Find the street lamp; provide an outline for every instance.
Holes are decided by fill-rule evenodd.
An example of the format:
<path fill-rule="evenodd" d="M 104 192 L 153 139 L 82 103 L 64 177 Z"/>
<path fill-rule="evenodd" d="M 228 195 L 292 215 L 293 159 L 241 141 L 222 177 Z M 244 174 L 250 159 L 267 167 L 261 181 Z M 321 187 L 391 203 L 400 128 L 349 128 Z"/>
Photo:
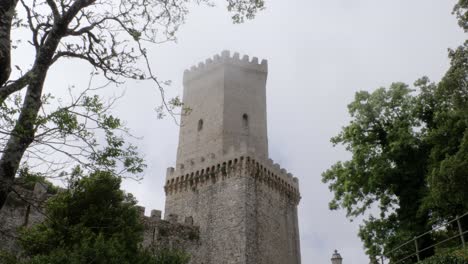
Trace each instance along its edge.
<path fill-rule="evenodd" d="M 332 256 L 331 260 L 332 264 L 342 264 L 343 257 L 342 259 L 341 255 L 337 252 L 339 251 L 335 250 Z"/>

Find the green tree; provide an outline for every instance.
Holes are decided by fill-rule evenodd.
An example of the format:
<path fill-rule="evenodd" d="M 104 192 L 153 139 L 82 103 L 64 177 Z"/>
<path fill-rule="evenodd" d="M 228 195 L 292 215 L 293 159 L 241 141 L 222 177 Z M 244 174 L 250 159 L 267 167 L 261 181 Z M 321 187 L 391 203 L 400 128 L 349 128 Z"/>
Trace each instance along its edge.
<path fill-rule="evenodd" d="M 330 204 L 331 209 L 344 208 L 347 212 L 347 216 L 352 218 L 367 212 L 372 208 L 380 209 L 377 216 L 371 214 L 364 222 L 360 229 L 359 235 L 363 241 L 368 255 L 373 259 L 412 238 L 430 229 L 435 224 L 442 223 L 468 211 L 468 107 L 468 41 L 461 46 L 448 52 L 452 65 L 439 83 L 432 83 L 425 77 L 417 81 L 414 90 L 404 83 L 393 83 L 387 88 L 380 88 L 372 92 L 363 91 L 356 93 L 354 100 L 348 107 L 352 119 L 332 141 L 334 145 L 341 144 L 352 153 L 352 160 L 336 163 L 321 176 L 324 183 L 328 183 L 334 197 Z M 454 9 L 460 24 L 466 31 L 468 1 L 461 0 Z M 419 247 L 424 248 L 433 243 L 433 237 L 425 236 L 418 239 Z M 420 253 L 423 259 L 434 253 L 433 249 Z M 407 253 L 403 249 L 389 257 L 396 258 Z M 468 224 L 465 219 L 464 228 L 468 230 Z"/>
<path fill-rule="evenodd" d="M 420 211 L 423 195 L 428 192 L 425 183 L 425 175 L 427 168 L 426 158 L 429 149 L 421 138 L 421 131 L 415 128 L 421 127 L 421 122 L 414 114 L 414 107 L 417 101 L 406 84 L 396 83 L 391 85 L 389 89 L 380 88 L 372 93 L 366 92 L 358 92 L 353 103 L 348 106 L 351 115 L 353 119 L 348 126 L 344 127 L 342 132 L 331 140 L 335 144 L 344 144 L 353 155 L 350 161 L 338 162 L 323 174 L 323 182 L 330 182 L 330 188 L 334 193 L 334 198 L 330 204 L 330 209 L 346 208 L 348 217 L 355 217 L 363 213 L 377 202 L 381 212 L 379 219 L 369 218 L 360 232 L 370 255 L 375 255 L 381 251 L 381 246 L 399 241 L 404 241 L 426 230 L 429 225 L 428 212 Z M 378 242 L 388 241 L 384 245 Z"/>
<path fill-rule="evenodd" d="M 145 80 L 152 82 L 162 96 L 162 108 L 174 115 L 174 108 L 182 105 L 177 97 L 168 101 L 164 96 L 164 89 L 168 83 L 160 80 L 151 70 L 145 44 L 150 43 L 158 43 L 175 40 L 175 34 L 184 21 L 191 3 L 212 5 L 210 0 L 178 0 L 174 1 L 156 0 L 121 0 L 117 1 L 101 0 L 1 0 L 0 5 L 0 107 L 14 112 L 2 112 L 0 117 L 13 124 L 0 134 L 0 207 L 2 206 L 9 191 L 14 183 L 14 179 L 26 153 L 33 143 L 37 142 L 38 127 L 45 124 L 40 116 L 45 101 L 48 97 L 44 85 L 50 68 L 65 59 L 77 59 L 86 63 L 112 83 L 120 83 L 128 79 Z M 233 22 L 239 22 L 253 17 L 257 11 L 263 8 L 263 0 L 226 0 L 228 8 L 233 14 Z M 19 65 L 11 60 L 11 48 L 24 48 L 24 44 L 31 45 L 35 52 L 35 56 L 31 65 Z M 62 108 L 52 117 L 69 126 L 76 123 L 67 106 Z M 28 30 L 31 36 L 29 41 L 13 39 L 11 34 L 17 30 Z M 106 125 L 113 127 L 120 127 L 108 115 Z M 113 139 L 108 145 L 122 144 L 112 135 Z M 15 93 L 17 98 L 12 99 L 19 104 L 7 102 Z M 73 158 L 74 154 L 65 149 L 63 153 Z M 87 119 L 85 111 L 77 113 Z"/>
<path fill-rule="evenodd" d="M 118 263 L 183 264 L 188 262 L 187 256 L 182 253 L 170 251 L 158 252 L 154 254 L 142 248 L 141 243 L 143 239 L 143 227 L 136 209 L 136 200 L 131 194 L 127 194 L 120 190 L 121 179 L 108 172 L 102 171 L 96 171 L 87 176 L 82 176 L 82 171 L 77 167 L 73 172 L 73 177 L 69 184 L 69 188 L 60 192 L 47 201 L 45 212 L 47 216 L 44 222 L 21 231 L 20 240 L 24 253 L 22 260 L 15 260 L 19 263 L 29 264 L 80 263 Z"/>
<path fill-rule="evenodd" d="M 438 85 L 430 84 L 424 79 L 418 83 L 421 89 L 418 114 L 427 126 L 425 130 L 424 139 L 431 147 L 428 159 L 428 171 L 426 177 L 426 181 L 429 191 L 424 200 L 424 207 L 431 210 L 434 220 L 441 222 L 449 218 L 453 218 L 458 214 L 468 211 L 468 193 L 467 189 L 468 177 L 468 86 L 468 41 L 462 46 L 448 53 L 451 59 L 451 67 Z"/>

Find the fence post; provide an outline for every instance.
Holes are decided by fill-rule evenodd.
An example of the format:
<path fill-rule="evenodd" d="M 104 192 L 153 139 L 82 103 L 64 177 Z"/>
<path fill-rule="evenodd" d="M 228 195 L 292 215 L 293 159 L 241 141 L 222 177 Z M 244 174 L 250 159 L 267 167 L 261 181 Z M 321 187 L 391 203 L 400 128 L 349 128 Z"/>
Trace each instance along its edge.
<path fill-rule="evenodd" d="M 462 226 L 461 225 L 459 216 L 457 214 L 457 222 L 460 236 L 462 243 L 463 248 L 465 248 L 465 242 L 463 234 Z"/>
<path fill-rule="evenodd" d="M 414 237 L 414 242 L 416 251 L 417 261 L 418 262 L 420 262 L 419 252 L 417 240 L 417 237 Z"/>

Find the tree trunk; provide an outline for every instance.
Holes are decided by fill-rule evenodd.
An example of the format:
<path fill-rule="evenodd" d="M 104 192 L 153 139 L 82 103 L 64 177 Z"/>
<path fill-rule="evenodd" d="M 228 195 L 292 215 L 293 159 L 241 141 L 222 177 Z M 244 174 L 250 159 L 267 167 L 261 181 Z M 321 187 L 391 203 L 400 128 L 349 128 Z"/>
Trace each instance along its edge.
<path fill-rule="evenodd" d="M 32 68 L 32 75 L 28 82 L 28 86 L 19 117 L 3 151 L 0 161 L 0 208 L 2 208 L 8 194 L 11 189 L 22 158 L 25 152 L 29 146 L 34 140 L 37 116 L 41 106 L 41 98 L 45 79 L 49 68 L 53 62 L 52 59 L 63 36 L 66 34 L 69 24 L 78 13 L 82 9 L 94 3 L 96 0 L 75 0 L 67 12 L 60 16 L 55 17 L 54 24 L 52 29 L 38 51 L 36 59 Z M 0 0 L 0 7 L 7 6 L 8 2 L 16 4 L 17 0 Z M 10 24 L 9 28 L 11 28 L 11 19 Z"/>
<path fill-rule="evenodd" d="M 33 67 L 34 76 L 31 80 L 28 86 L 19 117 L 3 151 L 0 161 L 0 208 L 2 208 L 8 194 L 12 187 L 15 176 L 20 165 L 21 160 L 25 152 L 34 139 L 38 113 L 42 104 L 41 99 L 44 83 L 48 70 L 52 63 L 52 58 L 64 33 L 63 26 L 60 28 L 56 28 L 50 34 L 46 42 L 41 49 Z"/>
<path fill-rule="evenodd" d="M 11 71 L 11 41 L 10 36 L 11 28 L 15 10 L 18 0 L 0 0 L 0 87 L 7 81 L 10 75 Z"/>
<path fill-rule="evenodd" d="M 41 100 L 42 90 L 46 74 L 44 74 L 32 82 L 28 87 L 19 118 L 4 149 L 4 151 L 0 160 L 0 180 L 2 184 L 0 184 L 0 208 L 2 207 L 9 192 L 13 184 L 14 178 L 19 167 L 22 158 L 26 150 L 33 141 L 35 133 L 35 124 L 41 105 Z"/>

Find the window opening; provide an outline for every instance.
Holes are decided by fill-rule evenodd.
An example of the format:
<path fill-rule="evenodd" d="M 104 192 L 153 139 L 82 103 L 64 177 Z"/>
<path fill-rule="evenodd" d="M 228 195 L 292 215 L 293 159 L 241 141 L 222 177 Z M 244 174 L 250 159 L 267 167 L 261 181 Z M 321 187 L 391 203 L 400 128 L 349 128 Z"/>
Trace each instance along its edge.
<path fill-rule="evenodd" d="M 201 118 L 198 122 L 198 131 L 201 131 L 203 128 L 203 121 Z"/>
<path fill-rule="evenodd" d="M 249 125 L 248 115 L 247 114 L 243 114 L 242 119 L 243 128 L 246 129 L 248 129 Z"/>

